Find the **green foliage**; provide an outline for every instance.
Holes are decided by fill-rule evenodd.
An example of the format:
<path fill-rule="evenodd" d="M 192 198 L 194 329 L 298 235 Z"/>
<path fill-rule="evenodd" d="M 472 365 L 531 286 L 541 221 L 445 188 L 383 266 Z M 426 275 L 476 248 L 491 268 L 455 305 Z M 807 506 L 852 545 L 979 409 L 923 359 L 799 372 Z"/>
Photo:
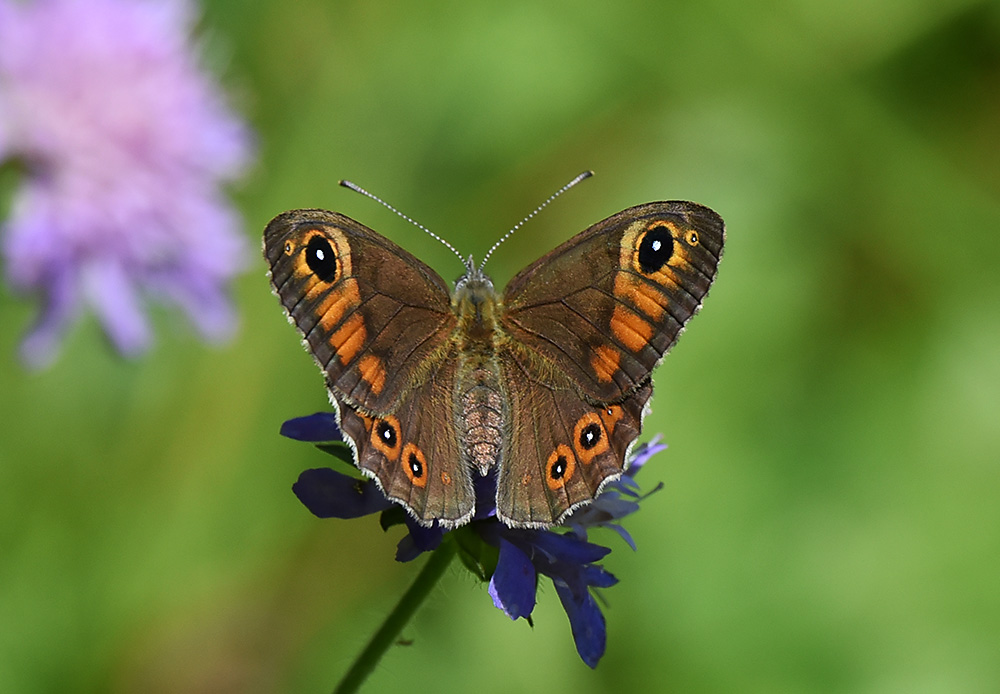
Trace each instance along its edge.
<path fill-rule="evenodd" d="M 353 465 L 353 455 L 351 450 L 347 444 L 342 442 L 334 442 L 328 443 L 316 444 L 316 448 L 332 456 L 341 461 Z"/>
<path fill-rule="evenodd" d="M 454 533 L 454 540 L 457 545 L 459 558 L 468 569 L 482 581 L 488 583 L 493 575 L 497 565 L 499 556 L 499 549 L 486 543 L 479 535 L 468 526 L 464 526 Z"/>

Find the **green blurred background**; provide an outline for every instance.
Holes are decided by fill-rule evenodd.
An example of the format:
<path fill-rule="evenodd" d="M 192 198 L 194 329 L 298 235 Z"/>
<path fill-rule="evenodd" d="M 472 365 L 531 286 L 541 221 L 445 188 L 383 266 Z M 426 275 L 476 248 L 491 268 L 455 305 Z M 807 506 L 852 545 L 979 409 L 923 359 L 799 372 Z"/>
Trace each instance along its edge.
<path fill-rule="evenodd" d="M 595 538 L 616 548 L 604 564 L 622 580 L 607 592 L 608 650 L 596 672 L 581 664 L 552 586 L 542 588 L 533 630 L 494 609 L 484 587 L 455 567 L 403 635 L 413 644 L 392 649 L 368 684 L 371 691 L 965 692 L 1000 692 L 1000 26 L 997 4 L 970 1 L 572 2 L 245 2 L 206 1 L 200 35 L 210 64 L 260 135 L 260 163 L 236 194 L 253 245 L 270 217 L 290 207 L 323 206 L 344 212 L 387 234 L 453 280 L 462 269 L 448 251 L 374 203 L 335 186 L 350 177 L 475 255 L 583 168 L 598 172 L 525 227 L 490 262 L 497 283 L 587 225 L 632 204 L 686 198 L 712 206 L 728 221 L 727 255 L 705 308 L 656 375 L 657 393 L 644 437 L 662 431 L 671 448 L 642 474 L 667 486 L 627 523 L 640 548 L 635 554 L 609 533 Z M 235 286 L 243 330 L 228 348 L 204 348 L 178 314 L 156 311 L 157 345 L 144 359 L 125 363 L 109 352 L 92 318 L 73 332 L 56 366 L 37 375 L 21 370 L 14 355 L 36 307 L 0 289 L 0 692 L 322 692 L 330 689 L 419 568 L 392 561 L 398 530 L 384 535 L 373 520 L 319 521 L 298 504 L 289 487 L 302 469 L 328 464 L 322 453 L 277 436 L 282 420 L 328 407 L 322 379 L 271 295 L 261 259 Z"/>

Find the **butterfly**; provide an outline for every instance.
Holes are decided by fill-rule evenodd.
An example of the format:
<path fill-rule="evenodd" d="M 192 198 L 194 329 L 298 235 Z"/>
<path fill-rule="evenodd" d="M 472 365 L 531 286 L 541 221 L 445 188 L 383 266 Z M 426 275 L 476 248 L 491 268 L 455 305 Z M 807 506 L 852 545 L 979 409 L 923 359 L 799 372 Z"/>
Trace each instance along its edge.
<path fill-rule="evenodd" d="M 325 376 L 330 398 L 357 467 L 422 524 L 452 528 L 470 521 L 475 511 L 475 475 L 496 475 L 496 516 L 510 527 L 544 528 L 562 523 L 574 510 L 591 502 L 609 482 L 621 477 L 652 395 L 651 374 L 699 308 L 716 275 L 725 238 L 724 221 L 711 209 L 691 202 L 667 201 L 633 206 L 589 227 L 516 274 L 501 294 L 471 257 L 453 291 L 434 270 L 393 242 L 349 217 L 321 209 L 298 209 L 279 214 L 264 229 L 264 252 L 273 288 Z"/>

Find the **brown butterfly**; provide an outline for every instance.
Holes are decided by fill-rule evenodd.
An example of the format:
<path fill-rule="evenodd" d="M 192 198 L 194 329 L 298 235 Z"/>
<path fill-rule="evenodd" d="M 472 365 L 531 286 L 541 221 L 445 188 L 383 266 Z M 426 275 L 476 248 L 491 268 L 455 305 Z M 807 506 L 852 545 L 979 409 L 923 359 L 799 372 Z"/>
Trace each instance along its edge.
<path fill-rule="evenodd" d="M 670 201 L 634 206 L 595 224 L 518 273 L 500 296 L 487 276 L 470 259 L 453 292 L 435 271 L 385 237 L 341 214 L 317 209 L 292 210 L 274 217 L 264 231 L 264 252 L 274 289 L 326 377 L 329 393 L 358 468 L 421 523 L 455 527 L 470 520 L 475 510 L 474 476 L 496 472 L 496 514 L 509 527 L 546 527 L 563 522 L 572 511 L 594 499 L 608 482 L 620 478 L 652 394 L 651 373 L 697 311 L 715 277 L 724 243 L 724 222 L 714 211 L 692 202 Z"/>

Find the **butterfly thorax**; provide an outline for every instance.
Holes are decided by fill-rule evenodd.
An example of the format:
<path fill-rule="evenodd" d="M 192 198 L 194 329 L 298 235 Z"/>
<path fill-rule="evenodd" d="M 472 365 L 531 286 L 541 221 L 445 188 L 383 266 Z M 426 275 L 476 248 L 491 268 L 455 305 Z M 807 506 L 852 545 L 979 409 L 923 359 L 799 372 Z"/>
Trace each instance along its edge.
<path fill-rule="evenodd" d="M 453 309 L 458 317 L 454 337 L 458 360 L 455 398 L 462 448 L 466 463 L 477 467 L 482 475 L 499 463 L 502 451 L 502 433 L 507 417 L 507 403 L 501 387 L 502 377 L 497 352 L 503 333 L 498 320 L 499 312 L 498 297 L 489 278 L 476 270 L 460 280 L 452 300 Z"/>
<path fill-rule="evenodd" d="M 458 280 L 452 299 L 452 308 L 458 318 L 458 329 L 455 334 L 463 337 L 461 348 L 477 349 L 479 345 L 493 347 L 497 330 L 498 298 L 490 278 L 478 270 L 473 270 Z"/>

